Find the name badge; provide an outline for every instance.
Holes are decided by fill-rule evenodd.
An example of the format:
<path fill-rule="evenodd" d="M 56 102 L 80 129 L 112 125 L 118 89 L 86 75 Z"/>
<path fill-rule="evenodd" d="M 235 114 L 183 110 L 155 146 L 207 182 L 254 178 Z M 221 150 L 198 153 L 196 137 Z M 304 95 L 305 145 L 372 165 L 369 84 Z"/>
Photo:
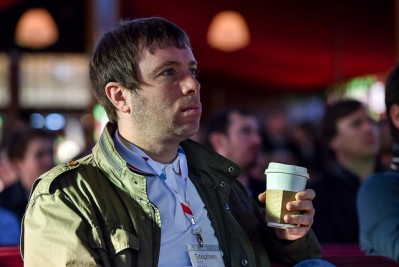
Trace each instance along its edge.
<path fill-rule="evenodd" d="M 218 245 L 203 245 L 202 247 L 198 245 L 190 245 L 188 244 L 187 246 L 190 259 L 193 267 L 222 267 L 226 266 L 224 265 L 222 253 Z"/>

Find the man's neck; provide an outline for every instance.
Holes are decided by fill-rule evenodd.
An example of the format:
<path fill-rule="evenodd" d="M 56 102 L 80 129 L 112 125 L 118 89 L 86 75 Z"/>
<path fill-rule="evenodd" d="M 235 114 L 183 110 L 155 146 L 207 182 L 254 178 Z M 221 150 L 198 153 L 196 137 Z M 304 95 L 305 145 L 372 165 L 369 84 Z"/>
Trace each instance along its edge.
<path fill-rule="evenodd" d="M 367 157 L 369 158 L 349 159 L 338 159 L 339 164 L 341 165 L 358 176 L 362 182 L 368 178 L 374 171 L 376 167 L 376 159 L 373 157 Z"/>
<path fill-rule="evenodd" d="M 119 133 L 122 138 L 138 147 L 146 153 L 150 157 L 155 161 L 162 163 L 171 163 L 176 158 L 177 152 L 179 146 L 179 142 L 171 140 L 167 140 L 143 134 L 128 134 L 132 132 L 123 129 L 119 129 Z"/>

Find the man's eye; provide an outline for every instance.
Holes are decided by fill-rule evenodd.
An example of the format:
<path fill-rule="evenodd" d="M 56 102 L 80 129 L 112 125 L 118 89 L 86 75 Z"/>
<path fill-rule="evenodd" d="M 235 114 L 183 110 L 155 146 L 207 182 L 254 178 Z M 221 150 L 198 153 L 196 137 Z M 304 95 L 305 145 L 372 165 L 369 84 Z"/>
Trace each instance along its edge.
<path fill-rule="evenodd" d="M 251 133 L 251 129 L 247 127 L 245 127 L 241 129 L 241 133 L 247 135 L 249 135 Z"/>
<path fill-rule="evenodd" d="M 196 78 L 198 78 L 199 70 L 195 68 L 191 69 L 190 68 L 191 75 Z"/>
<path fill-rule="evenodd" d="M 353 121 L 351 125 L 353 126 L 351 127 L 357 128 L 361 126 L 362 122 L 361 120 L 356 120 L 354 121 Z"/>
<path fill-rule="evenodd" d="M 171 76 L 175 74 L 173 73 L 175 73 L 173 69 L 166 69 L 168 70 L 164 70 L 161 74 L 161 75 L 166 76 Z"/>

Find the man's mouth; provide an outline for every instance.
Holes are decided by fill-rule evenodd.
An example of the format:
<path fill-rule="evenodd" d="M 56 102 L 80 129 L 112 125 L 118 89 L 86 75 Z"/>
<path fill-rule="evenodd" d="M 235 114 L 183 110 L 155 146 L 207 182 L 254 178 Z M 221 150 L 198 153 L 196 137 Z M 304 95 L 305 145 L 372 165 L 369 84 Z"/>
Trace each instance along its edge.
<path fill-rule="evenodd" d="M 201 113 L 202 109 L 202 108 L 201 104 L 192 104 L 187 106 L 182 109 L 182 112 L 186 113 L 193 114 Z"/>

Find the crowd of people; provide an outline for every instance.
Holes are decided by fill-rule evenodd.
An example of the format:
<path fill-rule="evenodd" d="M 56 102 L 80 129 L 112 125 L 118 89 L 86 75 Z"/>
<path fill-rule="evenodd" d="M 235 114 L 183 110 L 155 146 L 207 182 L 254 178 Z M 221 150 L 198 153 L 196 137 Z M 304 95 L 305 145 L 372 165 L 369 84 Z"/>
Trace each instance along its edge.
<path fill-rule="evenodd" d="M 90 155 L 54 166 L 54 137 L 46 131 L 26 127 L 12 133 L 2 146 L 0 162 L 0 225 L 10 230 L 0 232 L 0 245 L 23 245 L 22 253 L 27 264 L 76 263 L 81 265 L 126 266 L 188 266 L 196 261 L 192 251 L 211 254 L 225 266 L 270 266 L 270 261 L 294 264 L 321 257 L 320 243 L 357 243 L 369 255 L 383 255 L 399 261 L 398 177 L 399 161 L 399 68 L 395 69 L 388 80 L 386 97 L 387 117 L 394 143 L 391 167 L 386 165 L 387 155 L 381 156 L 381 141 L 378 124 L 370 116 L 366 105 L 354 99 L 343 99 L 326 105 L 321 121 L 290 122 L 284 109 L 272 109 L 265 115 L 243 107 L 224 108 L 214 114 L 203 126 L 204 136 L 196 142 L 189 139 L 199 131 L 201 114 L 200 85 L 196 78 L 197 64 L 186 33 L 173 23 L 161 18 L 149 18 L 127 21 L 103 37 L 97 46 L 90 64 L 90 77 L 95 97 L 105 108 L 109 121 Z M 300 211 L 300 215 L 285 217 L 286 223 L 297 224 L 297 228 L 277 229 L 266 227 L 264 213 L 266 183 L 264 171 L 271 161 L 306 167 L 311 175 L 307 190 L 298 193 L 287 209 Z"/>

